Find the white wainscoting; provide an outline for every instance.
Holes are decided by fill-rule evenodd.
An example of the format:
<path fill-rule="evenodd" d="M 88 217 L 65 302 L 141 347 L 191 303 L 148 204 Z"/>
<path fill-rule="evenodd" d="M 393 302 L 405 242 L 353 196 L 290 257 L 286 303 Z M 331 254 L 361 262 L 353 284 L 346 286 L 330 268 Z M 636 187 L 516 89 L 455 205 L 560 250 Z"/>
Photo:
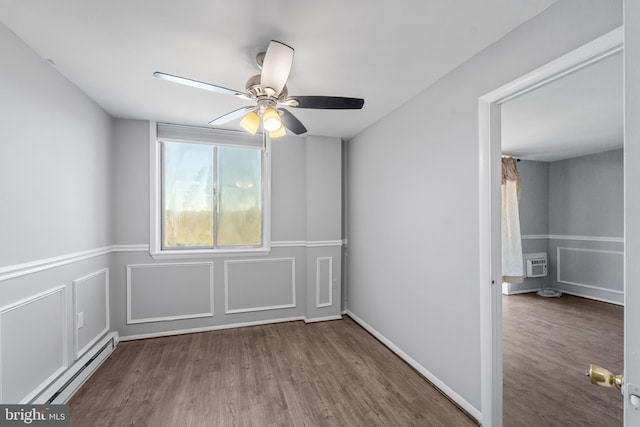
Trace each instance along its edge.
<path fill-rule="evenodd" d="M 291 308 L 296 308 L 295 257 L 283 258 L 240 260 L 229 260 L 224 262 L 225 298 L 225 313 L 229 314 Z"/>
<path fill-rule="evenodd" d="M 316 259 L 316 308 L 329 307 L 333 305 L 333 298 L 332 294 L 333 282 L 333 257 L 320 257 Z"/>
<path fill-rule="evenodd" d="M 271 241 L 271 248 L 294 247 L 305 247 L 309 248 L 320 247 L 339 247 L 343 245 L 343 240 L 325 240 L 321 241 Z"/>
<path fill-rule="evenodd" d="M 214 262 L 183 262 L 178 263 L 134 264 L 127 265 L 126 289 L 127 293 L 127 324 L 145 323 L 207 317 L 212 317 L 214 313 Z"/>
<path fill-rule="evenodd" d="M 559 235 L 542 234 L 538 235 L 522 235 L 520 239 L 527 240 L 541 240 L 545 239 L 554 240 L 581 241 L 587 241 L 607 243 L 624 243 L 624 238 L 622 237 L 591 236 L 569 235 Z"/>
<path fill-rule="evenodd" d="M 51 269 L 71 264 L 98 256 L 121 252 L 150 252 L 149 244 L 133 244 L 123 245 L 117 244 L 115 245 L 107 246 L 63 255 L 24 263 L 0 267 L 0 282 Z M 333 247 L 346 245 L 346 241 L 336 240 L 328 240 L 324 241 L 271 241 L 271 248 L 300 247 L 312 248 L 315 247 Z M 195 258 L 205 257 L 210 258 L 210 254 L 199 255 L 195 254 L 187 254 L 180 257 Z"/>
<path fill-rule="evenodd" d="M 74 338 L 75 358 L 77 359 L 83 355 L 104 335 L 109 331 L 110 325 L 109 282 L 109 269 L 105 268 L 75 280 L 72 282 L 73 288 L 74 316 Z M 80 312 L 83 318 L 83 326 L 78 325 Z"/>
<path fill-rule="evenodd" d="M 598 298 L 608 302 L 619 303 L 620 296 L 624 294 L 623 287 L 623 274 L 624 252 L 620 251 L 578 248 L 557 247 L 557 282 L 584 289 L 584 292 L 573 292 L 578 296 L 589 296 L 588 289 L 610 294 L 614 298 Z M 602 264 L 612 266 L 610 270 L 598 268 L 591 272 L 592 267 Z M 617 276 L 611 272 L 618 272 Z"/>
<path fill-rule="evenodd" d="M 29 262 L 25 263 L 0 267 L 0 281 L 4 281 L 23 276 L 74 263 L 113 252 L 113 246 L 108 246 L 99 248 L 78 252 L 63 255 Z"/>
<path fill-rule="evenodd" d="M 28 403 L 48 386 L 53 380 L 68 368 L 68 342 L 66 286 L 59 286 L 4 307 L 0 309 L 0 403 Z"/>

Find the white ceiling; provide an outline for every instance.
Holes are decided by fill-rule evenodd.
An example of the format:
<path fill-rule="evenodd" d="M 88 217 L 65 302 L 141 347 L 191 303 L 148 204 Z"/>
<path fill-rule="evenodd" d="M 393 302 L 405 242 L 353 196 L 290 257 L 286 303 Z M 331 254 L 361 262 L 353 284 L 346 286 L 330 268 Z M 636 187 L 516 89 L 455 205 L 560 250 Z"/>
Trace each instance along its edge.
<path fill-rule="evenodd" d="M 502 153 L 525 159 L 549 162 L 622 148 L 623 144 L 623 81 L 622 54 L 619 53 L 506 103 L 502 106 Z"/>
<path fill-rule="evenodd" d="M 288 85 L 290 94 L 360 97 L 365 99 L 365 109 L 352 111 L 291 110 L 313 134 L 350 138 L 405 102 L 470 57 L 549 6 L 556 0 L 326 0 L 320 1 L 266 0 L 122 0 L 100 1 L 74 0 L 0 0 L 0 20 L 41 56 L 54 62 L 56 69 L 114 117 L 162 121 L 203 126 L 215 118 L 249 103 L 235 98 L 179 85 L 154 78 L 151 74 L 157 70 L 243 91 L 247 78 L 260 72 L 254 63 L 255 54 L 264 49 L 272 38 L 296 48 L 294 62 Z"/>

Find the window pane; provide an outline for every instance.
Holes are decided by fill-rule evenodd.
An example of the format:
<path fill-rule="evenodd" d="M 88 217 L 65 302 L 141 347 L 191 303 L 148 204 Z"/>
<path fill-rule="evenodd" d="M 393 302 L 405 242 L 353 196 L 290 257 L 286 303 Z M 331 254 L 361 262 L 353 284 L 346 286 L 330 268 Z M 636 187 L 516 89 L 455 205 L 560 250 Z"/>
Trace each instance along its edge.
<path fill-rule="evenodd" d="M 262 155 L 261 150 L 236 148 L 218 147 L 218 209 L 217 242 L 219 246 L 262 246 L 262 239 L 261 161 Z"/>
<path fill-rule="evenodd" d="M 209 145 L 164 142 L 164 180 L 163 193 L 164 227 L 163 233 L 164 247 L 187 246 L 196 246 L 213 247 L 213 147 Z"/>

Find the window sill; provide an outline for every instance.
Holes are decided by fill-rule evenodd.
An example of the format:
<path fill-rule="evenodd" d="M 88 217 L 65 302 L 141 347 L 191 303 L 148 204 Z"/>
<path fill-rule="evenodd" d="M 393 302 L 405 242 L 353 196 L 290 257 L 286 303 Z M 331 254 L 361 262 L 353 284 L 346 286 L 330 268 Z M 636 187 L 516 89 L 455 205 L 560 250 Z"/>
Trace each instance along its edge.
<path fill-rule="evenodd" d="M 155 260 L 178 259 L 193 259 L 233 257 L 256 256 L 265 256 L 270 254 L 270 247 L 266 247 L 262 248 L 239 249 L 231 250 L 172 250 L 150 251 L 150 256 Z"/>

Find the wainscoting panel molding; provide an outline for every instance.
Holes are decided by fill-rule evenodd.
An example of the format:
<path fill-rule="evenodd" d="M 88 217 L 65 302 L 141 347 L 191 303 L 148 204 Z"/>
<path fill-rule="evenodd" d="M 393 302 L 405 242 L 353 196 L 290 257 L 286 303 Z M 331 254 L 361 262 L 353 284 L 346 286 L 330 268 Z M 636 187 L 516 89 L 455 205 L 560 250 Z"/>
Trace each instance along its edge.
<path fill-rule="evenodd" d="M 127 293 L 127 324 L 145 323 L 206 317 L 212 317 L 214 313 L 214 267 L 213 262 L 186 262 L 182 263 L 167 263 L 127 265 L 126 289 Z"/>
<path fill-rule="evenodd" d="M 98 248 L 54 257 L 18 264 L 0 267 L 0 282 L 35 273 L 75 263 L 84 260 L 103 255 L 122 252 L 150 252 L 149 244 L 131 244 L 123 245 L 117 244 Z M 328 240 L 326 241 L 271 241 L 271 248 L 277 248 L 308 247 L 306 248 L 319 247 L 330 247 L 341 246 L 347 243 L 340 240 Z M 210 258 L 209 254 L 189 254 L 174 257 L 179 258 L 198 258 L 205 257 Z"/>
<path fill-rule="evenodd" d="M 296 307 L 295 258 L 275 258 L 271 259 L 229 260 L 224 262 L 225 297 L 225 313 L 228 314 L 270 310 L 292 308 Z"/>
<path fill-rule="evenodd" d="M 41 392 L 58 376 L 68 368 L 68 350 L 66 287 L 63 285 L 4 307 L 0 309 L 0 403 L 28 403 Z"/>
<path fill-rule="evenodd" d="M 522 235 L 520 239 L 527 240 L 541 240 L 545 239 L 554 240 L 581 241 L 601 242 L 606 243 L 624 243 L 624 237 L 614 237 L 592 236 L 563 235 L 555 235 L 543 234 L 541 235 Z"/>
<path fill-rule="evenodd" d="M 557 282 L 590 289 L 609 292 L 616 294 L 623 294 L 623 272 L 624 252 L 616 251 L 576 248 L 557 247 Z"/>
<path fill-rule="evenodd" d="M 74 323 L 74 337 L 75 359 L 79 358 L 87 351 L 105 334 L 109 331 L 110 325 L 109 284 L 109 270 L 105 268 L 73 281 Z"/>
<path fill-rule="evenodd" d="M 0 281 L 4 281 L 23 276 L 74 263 L 91 258 L 112 253 L 112 246 L 107 246 L 99 248 L 48 258 L 10 266 L 0 267 Z"/>
<path fill-rule="evenodd" d="M 316 259 L 316 308 L 329 307 L 333 305 L 332 289 L 333 287 L 333 257 L 321 257 Z"/>
<path fill-rule="evenodd" d="M 306 243 L 306 247 L 339 247 L 343 245 L 343 241 L 341 240 L 332 240 L 328 241 L 307 241 Z"/>

